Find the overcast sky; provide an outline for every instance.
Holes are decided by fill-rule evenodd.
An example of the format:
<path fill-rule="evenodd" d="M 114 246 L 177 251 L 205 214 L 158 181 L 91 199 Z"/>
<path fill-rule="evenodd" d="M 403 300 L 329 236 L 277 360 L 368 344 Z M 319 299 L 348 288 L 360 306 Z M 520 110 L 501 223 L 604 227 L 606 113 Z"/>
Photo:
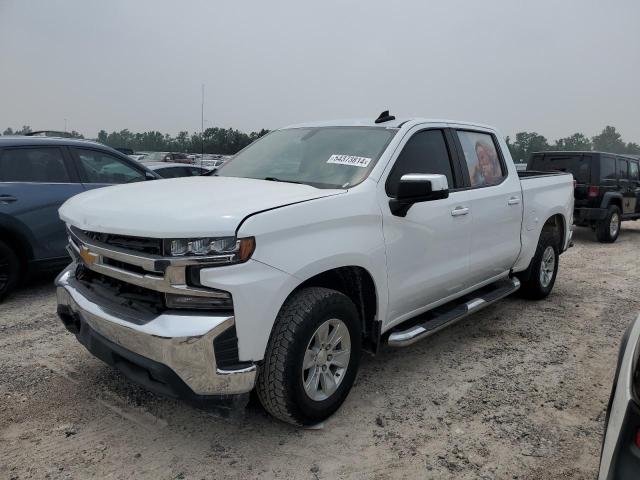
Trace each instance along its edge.
<path fill-rule="evenodd" d="M 478 121 L 496 126 L 507 136 L 522 130 L 537 131 L 551 140 L 579 131 L 592 136 L 608 124 L 616 126 L 625 140 L 640 142 L 640 0 L 577 0 L 339 1 L 180 1 L 0 0 L 0 129 L 28 124 L 35 129 L 63 129 L 65 117 L 69 127 L 93 138 L 99 130 L 157 130 L 174 134 L 181 130 L 200 130 L 201 83 L 206 85 L 205 126 L 231 127 L 246 131 L 282 126 L 308 120 L 374 116 L 387 107 L 398 116 L 417 116 Z"/>

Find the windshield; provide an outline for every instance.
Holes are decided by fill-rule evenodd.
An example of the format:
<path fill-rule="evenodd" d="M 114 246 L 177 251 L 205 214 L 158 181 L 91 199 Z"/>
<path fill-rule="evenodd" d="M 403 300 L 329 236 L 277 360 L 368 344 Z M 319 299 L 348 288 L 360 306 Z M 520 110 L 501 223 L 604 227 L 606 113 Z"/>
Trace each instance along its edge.
<path fill-rule="evenodd" d="M 314 127 L 278 130 L 266 135 L 243 150 L 217 171 L 216 175 L 222 176 L 252 178 L 306 184 L 320 188 L 345 188 L 358 184 L 365 179 L 392 138 L 398 130 L 381 127 Z"/>

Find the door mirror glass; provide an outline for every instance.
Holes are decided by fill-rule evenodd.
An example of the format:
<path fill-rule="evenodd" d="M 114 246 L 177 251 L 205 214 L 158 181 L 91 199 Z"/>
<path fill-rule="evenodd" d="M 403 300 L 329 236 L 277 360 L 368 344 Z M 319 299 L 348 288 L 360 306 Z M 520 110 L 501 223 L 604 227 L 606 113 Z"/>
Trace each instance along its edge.
<path fill-rule="evenodd" d="M 447 176 L 440 174 L 404 174 L 399 181 L 396 197 L 390 200 L 390 207 L 392 214 L 404 217 L 411 206 L 415 203 L 447 198 L 449 194 L 449 190 Z"/>

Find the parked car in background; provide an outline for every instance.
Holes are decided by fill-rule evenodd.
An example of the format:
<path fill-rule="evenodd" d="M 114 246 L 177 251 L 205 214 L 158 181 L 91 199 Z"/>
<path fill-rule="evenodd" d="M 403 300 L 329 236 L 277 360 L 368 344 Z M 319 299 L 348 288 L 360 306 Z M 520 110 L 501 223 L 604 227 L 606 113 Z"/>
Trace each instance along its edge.
<path fill-rule="evenodd" d="M 528 169 L 526 163 L 515 163 L 516 169 L 518 171 L 525 171 Z"/>
<path fill-rule="evenodd" d="M 138 152 L 134 152 L 133 154 L 128 155 L 130 158 L 136 161 L 142 161 L 147 155 L 147 153 Z"/>
<path fill-rule="evenodd" d="M 206 154 L 200 159 L 198 159 L 197 164 L 202 166 L 213 169 L 215 168 L 219 168 L 225 164 L 229 160 L 233 157 L 231 156 L 222 155 L 216 154 Z"/>
<path fill-rule="evenodd" d="M 66 249 L 67 239 L 64 226 L 57 213 L 58 207 L 73 195 L 96 188 L 114 184 L 129 183 L 159 178 L 156 174 L 116 150 L 93 141 L 43 137 L 15 137 L 1 136 L 0 141 L 0 299 L 7 295 L 27 274 L 39 271 L 60 269 L 70 262 Z"/>
<path fill-rule="evenodd" d="M 134 154 L 134 152 L 131 148 L 123 147 L 114 147 L 115 150 L 128 156 Z"/>
<path fill-rule="evenodd" d="M 142 162 L 145 166 L 163 178 L 171 178 L 195 176 L 203 175 L 211 170 L 193 165 L 187 165 L 178 163 L 158 162 Z"/>
<path fill-rule="evenodd" d="M 564 173 L 517 172 L 502 134 L 478 124 L 394 118 L 385 112 L 378 119 L 303 124 L 275 131 L 255 141 L 212 175 L 87 192 L 62 205 L 59 216 L 68 224 L 74 263 L 57 278 L 58 313 L 63 323 L 91 353 L 153 391 L 174 397 L 245 402 L 254 386 L 265 409 L 279 419 L 296 424 L 316 424 L 334 413 L 346 398 L 355 380 L 362 349 L 376 353 L 382 343 L 403 348 L 517 291 L 531 299 L 544 299 L 553 289 L 561 254 L 570 244 L 573 207 L 573 177 Z"/>
<path fill-rule="evenodd" d="M 528 170 L 567 172 L 573 174 L 576 184 L 574 193 L 575 199 L 574 221 L 576 225 L 590 227 L 595 230 L 599 242 L 614 242 L 619 235 L 621 221 L 640 219 L 640 175 L 639 161 L 636 157 L 602 152 L 582 151 L 548 151 L 533 153 L 528 163 Z"/>
<path fill-rule="evenodd" d="M 169 152 L 150 152 L 145 156 L 145 161 L 152 162 L 170 162 L 187 164 L 191 164 L 192 160 L 189 159 L 187 155 L 183 153 Z"/>
<path fill-rule="evenodd" d="M 640 330 L 640 316 L 626 330 L 621 343 L 612 389 L 605 420 L 605 433 L 602 448 L 598 480 L 635 480 L 640 478 Z"/>

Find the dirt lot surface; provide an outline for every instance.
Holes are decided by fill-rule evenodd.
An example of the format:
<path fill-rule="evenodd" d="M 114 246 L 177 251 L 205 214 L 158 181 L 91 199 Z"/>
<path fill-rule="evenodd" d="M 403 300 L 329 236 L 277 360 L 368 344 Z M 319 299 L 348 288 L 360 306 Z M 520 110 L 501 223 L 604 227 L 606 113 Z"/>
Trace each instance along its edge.
<path fill-rule="evenodd" d="M 317 430 L 296 429 L 268 417 L 256 402 L 250 403 L 243 418 L 231 419 L 156 396 L 133 385 L 115 371 L 93 358 L 60 324 L 55 314 L 55 293 L 49 278 L 21 289 L 0 307 L 0 478 L 144 478 L 163 479 L 240 478 L 324 478 L 587 479 L 595 479 L 605 412 L 619 343 L 625 327 L 640 311 L 640 226 L 625 224 L 617 244 L 599 244 L 587 229 L 576 230 L 575 247 L 563 255 L 554 293 L 546 301 L 530 302 L 511 297 L 422 342 L 400 350 L 386 349 L 375 358 L 364 357 L 357 383 L 341 410 Z"/>

